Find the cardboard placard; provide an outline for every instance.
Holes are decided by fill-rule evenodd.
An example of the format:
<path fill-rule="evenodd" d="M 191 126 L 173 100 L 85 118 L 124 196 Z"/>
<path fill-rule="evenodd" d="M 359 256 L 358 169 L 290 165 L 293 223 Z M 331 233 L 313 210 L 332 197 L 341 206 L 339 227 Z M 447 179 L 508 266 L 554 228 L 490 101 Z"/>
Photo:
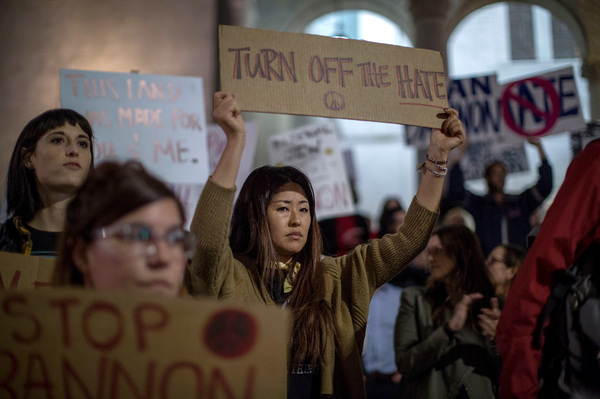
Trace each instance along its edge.
<path fill-rule="evenodd" d="M 442 124 L 436 116 L 447 104 L 443 62 L 440 52 L 347 39 L 333 38 L 308 34 L 286 33 L 221 25 L 219 29 L 219 50 L 221 89 L 235 94 L 242 110 L 249 111 L 305 115 L 397 123 L 429 127 L 438 127 Z"/>
<path fill-rule="evenodd" d="M 161 298 L 110 292 L 50 289 L 41 291 L 17 291 L 0 293 L 0 387 L 10 397 L 95 398 L 99 399 L 130 398 L 284 398 L 286 393 L 288 313 L 280 308 L 183 298 Z"/>
<path fill-rule="evenodd" d="M 60 69 L 61 106 L 73 109 L 85 116 L 91 124 L 95 134 L 94 153 L 96 165 L 105 160 L 119 160 L 138 159 L 152 173 L 171 183 L 204 183 L 209 175 L 206 142 L 206 121 L 202 78 L 78 70 Z"/>
<path fill-rule="evenodd" d="M 297 167 L 307 175 L 312 184 L 316 203 L 315 208 L 316 216 L 320 220 L 354 213 L 354 204 L 347 173 L 341 150 L 338 143 L 335 124 L 330 122 L 302 127 L 289 132 L 282 133 L 269 137 L 268 144 L 270 163 L 279 166 L 287 165 Z"/>
<path fill-rule="evenodd" d="M 55 258 L 34 256 L 30 256 L 16 253 L 0 252 L 0 291 L 16 289 L 34 289 L 50 287 L 55 265 Z"/>

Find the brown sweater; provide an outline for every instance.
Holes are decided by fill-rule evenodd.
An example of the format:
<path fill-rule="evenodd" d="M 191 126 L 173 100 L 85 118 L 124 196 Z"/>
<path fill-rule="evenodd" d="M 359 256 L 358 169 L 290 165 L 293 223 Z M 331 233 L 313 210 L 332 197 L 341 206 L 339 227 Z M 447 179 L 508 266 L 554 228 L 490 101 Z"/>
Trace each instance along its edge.
<path fill-rule="evenodd" d="M 324 257 L 320 263 L 325 272 L 325 299 L 333 310 L 338 337 L 338 343 L 331 337 L 326 337 L 326 360 L 321 366 L 321 394 L 347 398 L 365 398 L 365 393 L 361 365 L 361 356 L 370 300 L 375 290 L 403 270 L 405 266 L 425 248 L 438 216 L 438 212 L 432 212 L 420 205 L 415 197 L 410 205 L 403 224 L 396 234 L 387 235 L 368 244 L 359 246 L 349 254 L 336 258 Z M 276 306 L 261 280 L 258 267 L 253 259 L 233 256 L 228 239 L 235 188 L 225 189 L 209 179 L 203 191 L 191 224 L 191 230 L 197 237 L 196 252 L 190 264 L 191 279 L 189 283 L 191 294 L 208 296 L 223 299 L 233 299 L 248 303 L 262 302 L 269 306 Z"/>

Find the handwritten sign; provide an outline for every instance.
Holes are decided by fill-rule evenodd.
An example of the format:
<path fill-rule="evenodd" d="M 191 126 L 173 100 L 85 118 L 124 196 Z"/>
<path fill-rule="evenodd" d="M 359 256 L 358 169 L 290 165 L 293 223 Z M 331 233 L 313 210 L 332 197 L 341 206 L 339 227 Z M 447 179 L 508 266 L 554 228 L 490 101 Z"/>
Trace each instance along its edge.
<path fill-rule="evenodd" d="M 55 258 L 32 256 L 14 253 L 0 252 L 0 291 L 16 289 L 35 289 L 49 287 L 51 283 L 55 265 Z"/>
<path fill-rule="evenodd" d="M 93 291 L 51 289 L 53 290 L 0 293 L 0 386 L 6 397 L 93 398 L 101 399 L 142 397 L 147 398 L 283 398 L 286 392 L 288 316 L 282 309 L 185 298 L 161 298 Z"/>
<path fill-rule="evenodd" d="M 79 111 L 89 120 L 97 137 L 94 147 L 96 161 L 138 159 L 152 172 L 170 183 L 203 183 L 208 176 L 208 161 L 206 145 L 206 124 L 203 89 L 203 80 L 200 78 L 60 69 L 61 106 Z"/>
<path fill-rule="evenodd" d="M 501 103 L 504 121 L 511 130 L 524 137 L 549 135 L 586 128 L 576 87 L 573 66 L 512 82 L 503 87 L 501 98 Z"/>
<path fill-rule="evenodd" d="M 338 142 L 334 123 L 326 123 L 307 126 L 287 132 L 271 136 L 268 142 L 270 164 L 295 166 L 304 172 L 311 180 L 316 200 L 315 210 L 317 218 L 321 219 L 354 213 L 354 205 L 347 174 L 342 155 Z"/>
<path fill-rule="evenodd" d="M 525 171 L 529 169 L 524 144 L 526 138 L 555 134 L 570 130 L 578 130 L 585 127 L 581 108 L 579 102 L 572 67 L 508 83 L 503 86 L 498 83 L 495 75 L 468 78 L 449 81 L 447 86 L 449 106 L 458 111 L 469 140 L 469 148 L 461 164 L 467 180 L 481 178 L 486 165 L 494 161 L 502 161 L 506 164 L 508 173 Z M 416 146 L 422 150 L 428 149 L 430 130 L 421 127 L 407 126 L 407 144 Z"/>
<path fill-rule="evenodd" d="M 484 76 L 452 80 L 447 85 L 449 106 L 457 110 L 470 143 L 484 141 L 490 144 L 511 143 L 521 144 L 523 140 L 515 136 L 502 121 L 502 112 L 500 106 L 501 85 L 498 83 L 495 75 Z M 422 150 L 426 150 L 429 145 L 430 129 L 407 126 L 407 144 L 416 146 Z M 438 127 L 442 125 L 440 120 Z"/>
<path fill-rule="evenodd" d="M 221 86 L 224 90 L 235 93 L 242 110 L 249 111 L 294 114 L 398 123 L 430 127 L 440 126 L 435 114 L 447 105 L 443 61 L 439 52 L 346 39 L 339 39 L 313 35 L 277 32 L 229 26 L 219 26 L 220 70 Z"/>

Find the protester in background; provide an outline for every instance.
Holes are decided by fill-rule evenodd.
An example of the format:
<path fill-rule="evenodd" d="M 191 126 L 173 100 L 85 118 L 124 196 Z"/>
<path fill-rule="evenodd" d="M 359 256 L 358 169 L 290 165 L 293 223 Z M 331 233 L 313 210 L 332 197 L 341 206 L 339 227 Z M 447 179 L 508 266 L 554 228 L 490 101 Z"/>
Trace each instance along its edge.
<path fill-rule="evenodd" d="M 490 340 L 495 342 L 496 331 L 498 322 L 501 315 L 501 311 L 513 281 L 521 266 L 527 254 L 527 250 L 523 247 L 513 244 L 505 244 L 494 248 L 486 260 L 486 270 L 491 282 L 494 287 L 496 298 L 492 299 L 490 308 L 483 308 L 478 316 L 478 323 L 484 335 Z"/>
<path fill-rule="evenodd" d="M 486 260 L 486 264 L 489 276 L 495 288 L 495 294 L 503 303 L 517 274 L 527 255 L 527 251 L 524 247 L 513 244 L 504 244 L 494 248 Z"/>
<path fill-rule="evenodd" d="M 568 268 L 575 263 L 590 246 L 600 243 L 600 180 L 598 176 L 600 172 L 600 140 L 595 140 L 587 145 L 581 153 L 573 159 L 568 169 L 563 183 L 547 213 L 536 237 L 507 297 L 497 330 L 497 342 L 503 361 L 500 389 L 500 398 L 537 398 L 539 388 L 538 377 L 538 369 L 542 352 L 533 348 L 532 343 L 537 320 L 550 294 L 554 273 Z"/>
<path fill-rule="evenodd" d="M 368 242 L 371 237 L 370 233 L 371 229 L 369 219 L 360 214 L 356 213 L 355 214 L 325 219 L 318 221 L 323 242 L 323 251 L 325 255 L 334 256 L 340 256 L 346 254 L 357 246 Z M 354 205 L 358 204 L 359 200 L 355 185 L 353 180 L 349 179 Z"/>
<path fill-rule="evenodd" d="M 476 195 L 464 189 L 464 177 L 459 158 L 451 170 L 447 195 L 449 202 L 467 209 L 475 217 L 476 231 L 486 257 L 495 246 L 505 243 L 512 243 L 522 246 L 526 246 L 526 237 L 531 229 L 530 222 L 530 214 L 541 205 L 551 192 L 553 183 L 552 170 L 539 139 L 533 138 L 528 141 L 537 148 L 541 159 L 541 164 L 539 168 L 539 179 L 536 185 L 517 195 L 509 195 L 504 192 L 506 173 L 506 165 L 499 161 L 486 165 L 484 175 L 488 188 L 488 193 L 483 196 Z"/>
<path fill-rule="evenodd" d="M 483 334 L 477 317 L 483 306 L 494 303 L 494 289 L 486 273 L 484 257 L 476 235 L 465 226 L 452 225 L 439 228 L 431 236 L 427 251 L 431 269 L 431 275 L 425 287 L 409 287 L 403 290 L 395 332 L 395 351 L 398 370 L 402 375 L 399 398 L 495 398 L 495 384 L 500 363 L 492 341 Z"/>
<path fill-rule="evenodd" d="M 18 138 L 12 154 L 6 181 L 6 189 L 7 219 L 0 229 L 0 250 L 39 256 L 55 256 L 58 242 L 58 237 L 63 228 L 65 209 L 75 192 L 81 185 L 93 168 L 93 133 L 89 122 L 81 115 L 71 109 L 53 109 L 40 114 L 26 125 Z"/>
<path fill-rule="evenodd" d="M 132 161 L 124 164 L 110 162 L 100 165 L 76 194 L 66 210 L 66 221 L 61 250 L 57 261 L 54 279 L 55 285 L 80 286 L 101 290 L 114 290 L 172 296 L 178 296 L 182 291 L 186 260 L 193 246 L 193 238 L 189 232 L 184 231 L 184 211 L 178 199 L 165 184 L 145 171 L 141 164 Z"/>
<path fill-rule="evenodd" d="M 472 215 L 465 209 L 461 207 L 452 208 L 444 215 L 442 223 L 443 226 L 452 225 L 464 225 L 471 230 L 475 232 L 476 228 L 474 219 Z"/>
<path fill-rule="evenodd" d="M 395 208 L 402 207 L 401 204 L 400 199 L 394 196 L 391 196 L 384 199 L 383 204 L 380 215 L 379 226 L 380 231 L 381 229 L 381 219 L 384 213 L 389 210 Z"/>
<path fill-rule="evenodd" d="M 374 291 L 398 273 L 424 248 L 436 219 L 443 182 L 443 166 L 450 150 L 464 142 L 464 131 L 454 109 L 438 115 L 444 119 L 440 130 L 433 129 L 429 149 L 429 160 L 422 167 L 425 172 L 415 197 L 398 232 L 357 247 L 347 255 L 338 258 L 322 257 L 320 231 L 316 220 L 314 195 L 308 178 L 296 168 L 264 166 L 252 172 L 244 184 L 237 199 L 230 224 L 231 207 L 235 193 L 235 183 L 245 142 L 245 129 L 240 110 L 233 95 L 219 91 L 214 97 L 214 117 L 227 135 L 227 144 L 215 171 L 204 187 L 192 224 L 192 231 L 198 235 L 196 253 L 190 265 L 191 279 L 189 286 L 192 293 L 237 300 L 285 306 L 292 311 L 288 389 L 288 399 L 332 396 L 343 398 L 364 398 L 365 392 L 360 363 L 368 306 Z"/>
<path fill-rule="evenodd" d="M 380 238 L 387 234 L 392 234 L 396 232 L 398 227 L 402 224 L 406 213 L 403 207 L 399 203 L 396 205 L 389 205 L 386 203 L 383 208 L 381 214 L 379 218 L 379 230 L 378 237 Z"/>

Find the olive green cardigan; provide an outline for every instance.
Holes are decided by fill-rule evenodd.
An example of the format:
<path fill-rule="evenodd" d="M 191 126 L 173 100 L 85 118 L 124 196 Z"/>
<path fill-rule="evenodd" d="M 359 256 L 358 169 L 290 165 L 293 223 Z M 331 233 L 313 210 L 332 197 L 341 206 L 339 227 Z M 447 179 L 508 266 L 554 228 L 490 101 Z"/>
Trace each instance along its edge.
<path fill-rule="evenodd" d="M 326 337 L 326 359 L 321 365 L 321 395 L 335 395 L 341 398 L 365 398 L 361 361 L 361 356 L 370 300 L 375 290 L 395 276 L 415 257 L 425 248 L 438 215 L 421 206 L 415 198 L 407 212 L 404 222 L 397 233 L 358 247 L 347 255 L 338 258 L 324 257 L 320 263 L 325 271 L 325 300 L 333 310 L 338 337 L 337 343 L 333 337 Z M 258 267 L 253 259 L 233 255 L 228 240 L 235 188 L 225 189 L 209 179 L 202 193 L 191 224 L 191 230 L 197 237 L 196 252 L 189 266 L 188 287 L 192 295 L 201 295 L 223 299 L 233 299 L 248 303 L 262 302 L 269 306 L 276 306 L 261 280 Z"/>

